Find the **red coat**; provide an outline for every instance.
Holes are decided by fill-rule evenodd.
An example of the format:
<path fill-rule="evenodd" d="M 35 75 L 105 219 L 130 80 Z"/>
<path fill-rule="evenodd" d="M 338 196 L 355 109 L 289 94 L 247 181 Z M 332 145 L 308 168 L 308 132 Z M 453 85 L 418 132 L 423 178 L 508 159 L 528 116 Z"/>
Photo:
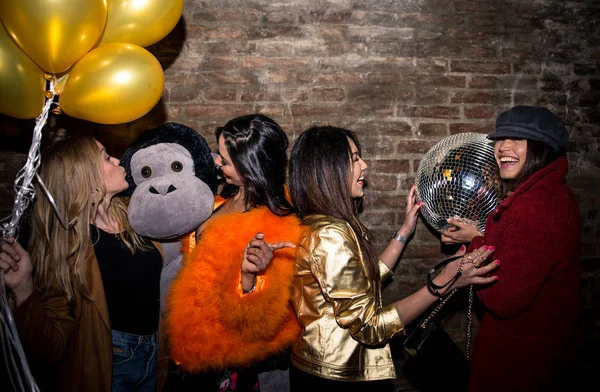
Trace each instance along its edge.
<path fill-rule="evenodd" d="M 470 391 L 545 391 L 558 389 L 558 378 L 565 374 L 565 367 L 573 360 L 574 340 L 577 335 L 577 320 L 580 309 L 581 281 L 580 247 L 581 237 L 581 218 L 576 200 L 565 181 L 569 165 L 565 156 L 535 173 L 489 215 L 486 224 L 485 237 L 476 237 L 471 244 L 472 249 L 486 244 L 495 246 L 494 258 L 502 262 L 494 273 L 500 280 L 489 287 L 478 290 L 478 296 L 486 309 L 474 343 L 471 365 Z"/>

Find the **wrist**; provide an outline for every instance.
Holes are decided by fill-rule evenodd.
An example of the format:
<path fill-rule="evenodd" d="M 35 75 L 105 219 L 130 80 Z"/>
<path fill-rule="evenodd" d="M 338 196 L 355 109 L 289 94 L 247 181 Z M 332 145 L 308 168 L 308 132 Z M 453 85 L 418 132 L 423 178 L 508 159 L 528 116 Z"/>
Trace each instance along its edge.
<path fill-rule="evenodd" d="M 24 302 L 30 297 L 34 290 L 34 286 L 32 280 L 28 280 L 9 290 L 12 292 L 12 293 L 17 307 Z"/>
<path fill-rule="evenodd" d="M 407 236 L 403 235 L 398 231 L 395 231 L 391 233 L 391 239 L 399 242 L 404 245 L 405 245 L 408 239 Z"/>
<path fill-rule="evenodd" d="M 407 226 L 405 222 L 397 232 L 401 235 L 405 237 L 409 237 L 415 230 L 415 227 L 413 226 Z"/>
<path fill-rule="evenodd" d="M 242 289 L 244 293 L 248 293 L 254 291 L 256 283 L 256 275 L 249 273 L 242 272 L 241 277 L 241 283 Z"/>

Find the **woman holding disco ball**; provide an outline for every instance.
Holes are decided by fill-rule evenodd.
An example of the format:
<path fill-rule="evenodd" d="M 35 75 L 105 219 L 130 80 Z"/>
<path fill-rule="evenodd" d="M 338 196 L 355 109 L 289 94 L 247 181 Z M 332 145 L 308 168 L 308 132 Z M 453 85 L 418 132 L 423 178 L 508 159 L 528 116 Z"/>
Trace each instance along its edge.
<path fill-rule="evenodd" d="M 495 142 L 494 154 L 499 168 L 500 182 L 497 187 L 503 202 L 487 218 L 484 236 L 473 226 L 459 220 L 449 220 L 457 229 L 443 231 L 442 241 L 448 243 L 471 242 L 470 250 L 485 245 L 495 245 L 495 258 L 502 260 L 502 266 L 497 272 L 499 283 L 478 291 L 478 296 L 486 310 L 475 340 L 471 361 L 470 391 L 541 391 L 568 390 L 569 366 L 574 361 L 581 288 L 580 269 L 581 218 L 576 200 L 565 181 L 568 170 L 568 163 L 565 152 L 569 135 L 562 121 L 545 107 L 516 106 L 500 115 L 496 122 L 496 131 L 487 137 Z"/>
<path fill-rule="evenodd" d="M 312 127 L 301 134 L 293 148 L 290 161 L 290 187 L 293 204 L 307 229 L 297 249 L 295 280 L 292 297 L 297 315 L 304 331 L 293 346 L 290 379 L 292 391 L 342 388 L 346 391 L 363 391 L 365 387 L 373 387 L 379 390 L 392 390 L 391 379 L 396 379 L 396 374 L 389 346 L 386 341 L 394 335 L 404 332 L 404 326 L 410 323 L 439 298 L 424 287 L 408 297 L 386 306 L 381 305 L 381 282 L 390 276 L 408 237 L 414 230 L 420 205 L 415 205 L 415 187 L 411 188 L 407 198 L 406 221 L 382 253 L 377 257 L 370 239 L 371 235 L 358 219 L 357 210 L 363 195 L 364 177 L 367 166 L 360 156 L 360 145 L 355 134 L 348 130 L 331 127 Z M 498 265 L 494 263 L 478 268 L 470 263 L 465 263 L 464 258 L 449 263 L 434 280 L 436 284 L 450 283 L 436 294 L 442 295 L 452 289 L 473 284 L 490 284 L 496 281 L 495 277 L 485 277 Z M 481 261 L 492 254 L 493 249 L 481 246 L 471 257 Z M 462 275 L 456 274 L 462 268 Z"/>

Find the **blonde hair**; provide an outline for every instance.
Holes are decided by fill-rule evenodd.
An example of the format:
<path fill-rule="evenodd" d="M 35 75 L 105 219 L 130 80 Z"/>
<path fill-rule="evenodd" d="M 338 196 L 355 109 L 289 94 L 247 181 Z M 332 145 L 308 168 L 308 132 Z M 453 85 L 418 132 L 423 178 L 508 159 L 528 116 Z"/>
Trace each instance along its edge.
<path fill-rule="evenodd" d="M 29 248 L 34 268 L 34 282 L 39 292 L 44 295 L 51 286 L 57 286 L 66 293 L 69 303 L 78 295 L 90 300 L 86 272 L 85 260 L 92 249 L 91 231 L 90 226 L 94 221 L 99 204 L 105 195 L 105 190 L 100 150 L 94 138 L 86 136 L 71 136 L 47 147 L 42 155 L 39 175 L 54 198 L 59 213 L 68 221 L 77 220 L 71 227 L 63 227 L 48 199 L 36 183 L 37 199 L 35 203 L 32 216 L 31 239 Z M 137 250 L 144 250 L 148 248 L 142 239 L 131 228 L 127 219 L 128 198 L 116 197 L 110 203 L 108 211 L 109 217 L 117 223 L 120 229 L 119 236 L 133 254 Z"/>

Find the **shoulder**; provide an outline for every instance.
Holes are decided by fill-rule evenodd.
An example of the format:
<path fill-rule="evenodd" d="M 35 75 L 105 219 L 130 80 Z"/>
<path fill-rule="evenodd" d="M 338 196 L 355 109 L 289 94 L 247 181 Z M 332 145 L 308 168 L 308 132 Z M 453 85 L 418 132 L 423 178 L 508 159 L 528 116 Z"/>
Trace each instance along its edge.
<path fill-rule="evenodd" d="M 312 215 L 307 217 L 303 221 L 303 223 L 307 229 L 308 233 L 307 234 L 311 240 L 322 240 L 327 239 L 332 240 L 336 239 L 341 240 L 355 240 L 354 232 L 349 223 L 345 220 L 325 215 Z"/>

